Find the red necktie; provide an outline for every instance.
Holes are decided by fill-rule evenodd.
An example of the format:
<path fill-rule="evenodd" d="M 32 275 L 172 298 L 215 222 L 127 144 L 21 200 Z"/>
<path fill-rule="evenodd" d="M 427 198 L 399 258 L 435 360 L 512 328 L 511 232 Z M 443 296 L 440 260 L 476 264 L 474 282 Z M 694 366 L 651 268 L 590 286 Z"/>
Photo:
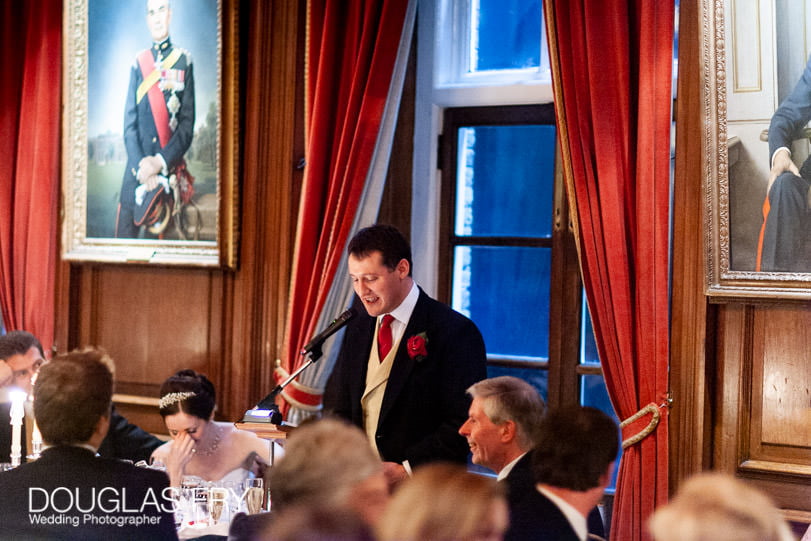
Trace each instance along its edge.
<path fill-rule="evenodd" d="M 392 336 L 391 323 L 394 319 L 392 315 L 387 314 L 383 316 L 378 333 L 378 342 L 379 360 L 381 363 L 385 359 L 392 347 Z"/>

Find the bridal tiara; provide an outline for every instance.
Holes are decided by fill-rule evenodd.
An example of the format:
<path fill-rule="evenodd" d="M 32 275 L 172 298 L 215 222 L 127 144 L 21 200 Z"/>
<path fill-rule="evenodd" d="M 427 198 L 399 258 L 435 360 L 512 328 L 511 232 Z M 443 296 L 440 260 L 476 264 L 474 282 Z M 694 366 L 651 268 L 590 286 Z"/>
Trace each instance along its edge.
<path fill-rule="evenodd" d="M 187 399 L 196 396 L 196 392 L 173 392 L 167 394 L 160 398 L 159 405 L 159 409 L 164 409 L 176 403 Z"/>

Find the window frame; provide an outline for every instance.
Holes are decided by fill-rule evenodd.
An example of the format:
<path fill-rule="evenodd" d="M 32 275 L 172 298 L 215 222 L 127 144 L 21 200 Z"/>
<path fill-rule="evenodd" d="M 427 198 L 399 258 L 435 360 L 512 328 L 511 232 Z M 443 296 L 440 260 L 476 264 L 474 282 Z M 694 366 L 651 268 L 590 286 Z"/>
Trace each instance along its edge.
<path fill-rule="evenodd" d="M 470 107 L 450 107 L 443 110 L 443 130 L 438 143 L 438 162 L 441 178 L 438 267 L 438 297 L 446 303 L 450 303 L 453 276 L 454 250 L 457 246 L 520 246 L 552 248 L 551 257 L 549 311 L 549 358 L 545 361 L 531 361 L 488 354 L 488 365 L 506 367 L 544 370 L 548 372 L 547 402 L 556 406 L 580 404 L 581 375 L 602 375 L 601 366 L 580 364 L 582 324 L 582 284 L 573 228 L 570 220 L 564 183 L 559 165 L 559 156 L 556 152 L 552 232 L 550 237 L 505 237 L 457 236 L 454 229 L 458 138 L 458 128 L 472 126 L 539 124 L 555 124 L 554 105 L 547 104 Z"/>

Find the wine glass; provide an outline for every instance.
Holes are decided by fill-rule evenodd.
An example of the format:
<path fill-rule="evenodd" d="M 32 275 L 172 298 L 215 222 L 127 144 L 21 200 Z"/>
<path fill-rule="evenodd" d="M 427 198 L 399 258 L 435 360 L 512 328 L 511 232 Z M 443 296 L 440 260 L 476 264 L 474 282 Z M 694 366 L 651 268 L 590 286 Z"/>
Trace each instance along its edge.
<path fill-rule="evenodd" d="M 246 507 L 247 514 L 256 514 L 261 511 L 264 498 L 263 482 L 263 478 L 251 478 L 244 481 L 244 488 L 243 497 Z"/>

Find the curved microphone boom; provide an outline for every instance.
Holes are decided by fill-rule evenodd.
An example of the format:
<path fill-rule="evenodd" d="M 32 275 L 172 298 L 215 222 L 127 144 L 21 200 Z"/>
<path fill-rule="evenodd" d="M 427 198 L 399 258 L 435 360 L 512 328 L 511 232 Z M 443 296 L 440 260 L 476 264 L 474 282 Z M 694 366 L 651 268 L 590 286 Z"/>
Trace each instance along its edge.
<path fill-rule="evenodd" d="M 321 346 L 326 339 L 345 326 L 357 313 L 354 308 L 350 307 L 342 313 L 330 323 L 328 327 L 310 340 L 301 350 L 301 355 L 306 355 L 315 351 Z"/>
<path fill-rule="evenodd" d="M 345 326 L 357 313 L 355 309 L 350 307 L 331 322 L 328 327 L 312 338 L 300 351 L 301 355 L 305 356 L 309 355 L 309 359 L 284 381 L 280 383 L 261 401 L 252 409 L 247 411 L 243 420 L 245 422 L 258 422 L 280 424 L 282 419 L 275 402 L 276 398 L 286 386 L 298 376 L 302 371 L 315 362 L 322 356 L 321 347 L 326 339 Z"/>

